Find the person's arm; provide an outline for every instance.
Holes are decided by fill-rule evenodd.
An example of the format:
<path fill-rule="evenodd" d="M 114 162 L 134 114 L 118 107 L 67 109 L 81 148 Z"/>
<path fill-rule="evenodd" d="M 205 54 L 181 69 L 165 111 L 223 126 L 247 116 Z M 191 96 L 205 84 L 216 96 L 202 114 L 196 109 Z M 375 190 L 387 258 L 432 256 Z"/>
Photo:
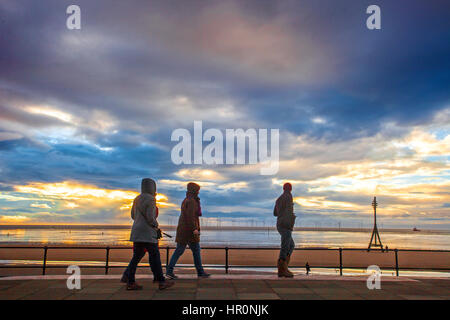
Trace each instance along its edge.
<path fill-rule="evenodd" d="M 295 215 L 294 212 L 294 205 L 293 198 L 291 195 L 288 199 L 287 208 L 288 214 L 293 216 Z"/>
<path fill-rule="evenodd" d="M 197 229 L 199 234 L 200 232 L 200 220 L 198 214 L 199 213 L 195 213 L 195 219 L 196 231 Z"/>
<path fill-rule="evenodd" d="M 294 204 L 292 199 L 292 197 L 287 205 L 287 208 L 286 209 L 288 214 L 290 215 L 294 215 Z"/>
<path fill-rule="evenodd" d="M 149 205 L 147 206 L 145 214 L 146 214 L 146 219 L 149 224 L 150 225 L 156 228 L 159 226 L 159 225 L 156 219 L 156 202 L 154 201 L 150 201 Z"/>
<path fill-rule="evenodd" d="M 193 201 L 189 201 L 186 206 L 185 215 L 186 220 L 185 218 L 186 227 L 192 232 L 194 232 L 194 230 L 198 230 L 199 232 L 199 226 L 197 214 L 197 206 Z"/>
<path fill-rule="evenodd" d="M 132 205 L 131 212 L 131 217 L 134 221 L 135 219 L 135 200 L 134 200 Z"/>
<path fill-rule="evenodd" d="M 274 216 L 278 217 L 280 212 L 280 197 L 278 198 L 277 199 L 275 203 L 274 210 L 273 215 L 274 213 Z"/>
<path fill-rule="evenodd" d="M 286 205 L 283 197 L 279 197 L 276 202 L 275 208 L 276 212 L 276 216 L 279 217 L 284 216 L 285 214 Z"/>
<path fill-rule="evenodd" d="M 195 236 L 199 236 L 200 234 L 200 220 L 198 214 L 198 208 L 196 205 L 196 208 L 194 210 L 194 216 L 193 216 L 195 228 L 193 232 Z"/>

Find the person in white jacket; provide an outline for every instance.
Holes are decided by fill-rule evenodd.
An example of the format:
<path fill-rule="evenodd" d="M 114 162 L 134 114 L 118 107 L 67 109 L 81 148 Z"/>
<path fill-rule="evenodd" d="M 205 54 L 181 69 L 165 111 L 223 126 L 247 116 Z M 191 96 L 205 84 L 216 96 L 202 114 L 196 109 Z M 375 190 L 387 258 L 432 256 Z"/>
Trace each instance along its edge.
<path fill-rule="evenodd" d="M 133 243 L 133 256 L 129 264 L 122 277 L 121 281 L 127 283 L 127 290 L 141 290 L 142 286 L 138 285 L 135 280 L 136 267 L 147 251 L 149 255 L 149 263 L 154 276 L 154 281 L 159 282 L 159 289 L 162 290 L 172 286 L 174 283 L 166 280 L 163 274 L 158 243 L 158 226 L 156 211 L 156 185 L 155 181 L 149 178 L 143 178 L 141 185 L 141 194 L 134 199 L 131 211 L 131 218 L 134 220 L 131 232 L 130 239 Z"/>

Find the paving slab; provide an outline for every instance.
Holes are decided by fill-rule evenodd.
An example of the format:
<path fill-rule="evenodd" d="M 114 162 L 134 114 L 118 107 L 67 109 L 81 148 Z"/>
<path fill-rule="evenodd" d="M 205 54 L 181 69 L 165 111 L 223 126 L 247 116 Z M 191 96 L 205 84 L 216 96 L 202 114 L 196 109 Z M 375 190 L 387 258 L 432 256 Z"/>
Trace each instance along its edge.
<path fill-rule="evenodd" d="M 196 297 L 195 295 L 196 300 L 236 300 L 237 298 L 237 294 L 234 292 L 228 293 L 230 292 L 221 293 L 223 292 L 216 292 L 213 294 L 201 292 L 197 292 Z"/>
<path fill-rule="evenodd" d="M 280 298 L 277 294 L 273 293 L 237 293 L 238 299 L 243 300 L 279 300 Z"/>
<path fill-rule="evenodd" d="M 313 295 L 316 293 L 312 290 L 307 288 L 300 288 L 290 287 L 284 288 L 276 287 L 272 290 L 276 293 L 280 295 L 281 294 L 308 294 Z"/>
<path fill-rule="evenodd" d="M 153 283 L 151 275 L 141 275 L 136 279 L 145 288 L 140 291 L 127 291 L 125 285 L 119 282 L 120 275 L 83 275 L 81 280 L 82 290 L 69 290 L 66 284 L 67 276 L 57 276 L 7 277 L 0 278 L 0 299 L 5 300 L 27 299 L 62 300 L 101 300 L 105 299 L 136 300 L 233 300 L 237 299 L 252 300 L 280 299 L 293 300 L 319 300 L 323 299 L 342 300 L 407 300 L 450 299 L 450 279 L 427 279 L 397 278 L 393 281 L 382 281 L 380 290 L 368 290 L 365 277 L 302 277 L 291 279 L 278 279 L 276 275 L 266 276 L 245 275 L 244 274 L 215 276 L 209 279 L 199 279 L 194 275 L 185 275 L 180 279 L 175 281 L 175 286 L 162 291 L 158 290 L 158 285 Z"/>
<path fill-rule="evenodd" d="M 67 298 L 74 293 L 66 289 L 60 288 L 54 288 L 52 289 L 47 289 L 41 290 L 31 294 L 23 296 L 20 300 L 61 300 Z"/>
<path fill-rule="evenodd" d="M 195 294 L 193 293 L 186 293 L 171 291 L 163 291 L 161 292 L 157 292 L 152 296 L 152 300 L 195 300 Z"/>
<path fill-rule="evenodd" d="M 398 295 L 401 297 L 407 300 L 445 300 L 444 298 L 437 296 L 433 296 L 415 295 Z"/>
<path fill-rule="evenodd" d="M 323 300 L 323 298 L 321 296 L 313 294 L 278 294 L 279 298 L 283 300 Z"/>

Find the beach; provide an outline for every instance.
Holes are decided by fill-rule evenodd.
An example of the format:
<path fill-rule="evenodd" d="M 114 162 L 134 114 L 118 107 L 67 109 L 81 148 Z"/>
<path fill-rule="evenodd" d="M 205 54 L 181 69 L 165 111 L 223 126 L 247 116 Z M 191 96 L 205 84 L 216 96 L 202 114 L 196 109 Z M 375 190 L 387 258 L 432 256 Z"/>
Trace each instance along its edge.
<path fill-rule="evenodd" d="M 105 273 L 106 247 L 101 249 L 96 246 L 82 246 L 75 248 L 65 245 L 51 245 L 47 252 L 47 262 L 46 274 L 65 274 L 65 268 L 51 268 L 52 265 L 65 266 L 72 265 L 89 266 L 82 273 L 95 274 Z M 0 270 L 0 276 L 6 276 L 28 274 L 42 274 L 42 266 L 44 254 L 44 249 L 38 245 L 31 245 L 27 248 L 19 248 L 13 245 L 4 245 L 0 250 L 0 258 L 3 266 Z M 275 269 L 278 253 L 278 249 L 247 249 L 241 248 L 230 248 L 228 252 L 228 261 L 230 268 L 247 266 L 255 271 L 263 269 L 259 268 L 265 266 L 264 270 L 271 272 L 271 268 Z M 392 249 L 387 252 L 350 249 L 343 249 L 342 254 L 342 261 L 343 269 L 354 268 L 365 270 L 368 266 L 377 265 L 382 269 L 395 270 L 395 253 Z M 404 270 L 408 269 L 429 270 L 448 269 L 450 265 L 450 252 L 442 251 L 427 252 L 423 251 L 402 251 L 397 252 L 399 268 Z M 291 266 L 303 272 L 306 262 L 313 268 L 323 268 L 338 269 L 340 264 L 339 250 L 323 248 L 297 248 L 291 259 Z M 132 255 L 132 248 L 123 246 L 110 246 L 108 266 L 114 266 L 108 271 L 113 274 L 122 272 Z M 223 273 L 225 269 L 226 257 L 225 249 L 204 247 L 201 252 L 204 265 Z M 178 265 L 193 265 L 192 255 L 188 248 L 186 252 L 180 259 Z M 167 251 L 166 247 L 160 247 L 162 265 L 166 264 Z M 39 266 L 39 268 L 5 268 L 9 265 L 25 265 L 23 264 Z M 148 261 L 145 256 L 141 265 L 148 265 Z M 138 271 L 148 273 L 145 267 Z M 184 269 L 179 268 L 179 272 L 185 272 Z M 173 250 L 169 249 L 169 258 Z M 91 268 L 97 265 L 101 268 Z"/>
<path fill-rule="evenodd" d="M 440 270 L 449 273 L 450 265 L 449 231 L 424 230 L 420 231 L 387 229 L 380 232 L 384 245 L 389 247 L 388 252 L 382 252 L 378 249 L 366 252 L 371 230 L 324 228 L 320 229 L 308 228 L 296 228 L 293 233 L 296 249 L 291 259 L 291 266 L 298 272 L 305 272 L 305 266 L 307 262 L 314 272 L 338 273 L 342 256 L 342 268 L 344 273 L 358 273 L 365 272 L 368 266 L 375 265 L 395 275 L 396 257 L 394 249 L 399 249 L 397 256 L 398 267 L 403 273 L 407 270 Z M 24 274 L 42 274 L 44 246 L 49 247 L 46 258 L 46 274 L 64 274 L 68 265 L 88 266 L 82 269 L 85 274 L 100 274 L 105 273 L 106 247 L 110 248 L 108 258 L 109 273 L 120 273 L 130 260 L 132 253 L 132 244 L 128 241 L 130 226 L 93 226 L 61 225 L 31 226 L 0 226 L 0 276 Z M 229 272 L 241 272 L 246 265 L 246 272 L 274 272 L 278 256 L 280 236 L 274 228 L 247 227 L 222 227 L 221 229 L 210 226 L 202 229 L 201 242 L 203 264 L 213 272 L 225 273 L 226 255 L 225 247 L 229 247 L 228 258 Z M 163 266 L 167 263 L 167 256 L 172 254 L 175 246 L 174 238 L 164 237 L 160 242 L 161 259 Z M 178 266 L 187 266 L 193 264 L 191 252 L 188 248 L 179 261 Z M 163 230 L 172 235 L 176 234 L 174 226 L 162 226 Z M 176 272 L 193 272 L 188 268 L 178 268 Z M 7 268 L 13 266 L 34 266 L 37 268 Z M 148 267 L 148 259 L 145 257 L 140 265 Z M 140 268 L 139 272 L 148 274 L 148 268 Z M 339 247 L 343 249 L 340 257 Z"/>

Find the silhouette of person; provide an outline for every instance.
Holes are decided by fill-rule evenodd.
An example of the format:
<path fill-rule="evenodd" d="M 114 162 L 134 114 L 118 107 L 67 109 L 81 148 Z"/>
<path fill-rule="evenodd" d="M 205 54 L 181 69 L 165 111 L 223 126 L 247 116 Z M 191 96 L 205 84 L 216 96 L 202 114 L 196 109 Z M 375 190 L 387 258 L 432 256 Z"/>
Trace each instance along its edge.
<path fill-rule="evenodd" d="M 147 251 L 149 256 L 149 262 L 155 281 L 159 282 L 159 289 L 162 290 L 172 286 L 174 283 L 170 281 L 166 281 L 163 274 L 158 243 L 159 226 L 157 221 L 156 198 L 156 185 L 155 181 L 149 178 L 144 178 L 141 183 L 141 194 L 134 199 L 131 211 L 131 218 L 134 220 L 129 241 L 133 241 L 133 256 L 127 268 L 123 274 L 121 282 L 127 282 L 127 290 L 141 290 L 142 286 L 138 285 L 135 280 L 135 275 L 137 266 Z"/>
<path fill-rule="evenodd" d="M 166 271 L 166 276 L 171 279 L 179 278 L 174 273 L 174 268 L 178 260 L 184 252 L 188 244 L 192 252 L 197 274 L 199 278 L 208 278 L 211 274 L 206 273 L 203 268 L 201 259 L 200 236 L 200 220 L 199 218 L 202 214 L 200 202 L 200 198 L 198 196 L 200 187 L 197 183 L 190 182 L 187 186 L 186 198 L 183 201 L 181 207 L 181 215 L 180 215 L 177 228 L 176 239 L 177 246 L 171 258 Z"/>
<path fill-rule="evenodd" d="M 281 245 L 279 257 L 277 265 L 278 269 L 278 277 L 293 277 L 294 275 L 288 268 L 291 256 L 295 247 L 295 244 L 292 237 L 292 233 L 294 226 L 296 217 L 293 211 L 293 198 L 291 193 L 292 189 L 292 185 L 289 183 L 285 183 L 283 187 L 283 193 L 276 201 L 274 209 L 274 214 L 277 218 L 277 229 L 281 236 Z"/>

